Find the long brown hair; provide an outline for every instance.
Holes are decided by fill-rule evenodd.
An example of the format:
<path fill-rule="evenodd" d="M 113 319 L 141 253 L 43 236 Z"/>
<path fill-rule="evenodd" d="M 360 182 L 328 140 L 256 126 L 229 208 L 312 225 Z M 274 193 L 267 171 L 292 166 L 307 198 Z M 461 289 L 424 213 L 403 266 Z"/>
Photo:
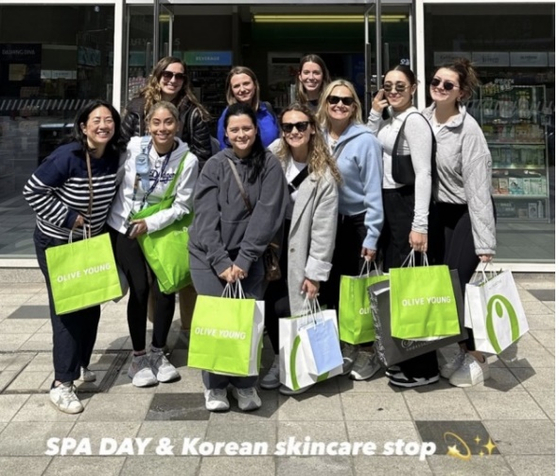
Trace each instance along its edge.
<path fill-rule="evenodd" d="M 309 172 L 313 172 L 319 177 L 323 176 L 328 167 L 338 185 L 342 179 L 341 175 L 335 161 L 329 151 L 321 131 L 318 126 L 316 118 L 308 106 L 298 103 L 294 103 L 281 111 L 278 119 L 281 125 L 283 116 L 290 111 L 297 111 L 307 116 L 309 125 L 313 127 L 315 131 L 311 136 L 309 141 L 308 162 Z M 280 160 L 285 163 L 290 155 L 290 148 L 282 133 L 280 141 L 280 148 L 277 155 Z"/>
<path fill-rule="evenodd" d="M 443 65 L 437 68 L 437 71 L 443 68 L 448 69 L 456 73 L 459 78 L 459 85 L 461 90 L 464 94 L 460 101 L 469 99 L 474 93 L 479 84 L 479 80 L 475 69 L 470 61 L 465 58 L 458 58 L 451 63 Z"/>
<path fill-rule="evenodd" d="M 322 82 L 320 88 L 319 95 L 323 92 L 325 87 L 331 80 L 328 69 L 323 59 L 319 56 L 315 54 L 307 54 L 301 58 L 299 65 L 298 73 L 296 79 L 296 93 L 297 101 L 302 104 L 307 104 L 309 101 L 308 95 L 304 86 L 300 79 L 300 75 L 303 69 L 305 63 L 309 62 L 317 64 L 320 68 L 322 72 Z"/>
<path fill-rule="evenodd" d="M 255 74 L 250 68 L 243 66 L 236 66 L 231 69 L 226 79 L 226 98 L 228 105 L 232 105 L 238 102 L 233 93 L 231 87 L 231 80 L 234 75 L 246 74 L 250 77 L 253 82 L 255 86 L 254 94 L 251 100 L 250 105 L 255 112 L 258 109 L 260 100 L 260 87 L 257 78 Z"/>
<path fill-rule="evenodd" d="M 201 104 L 192 91 L 186 65 L 180 58 L 168 56 L 160 60 L 153 69 L 149 77 L 147 85 L 141 90 L 139 95 L 145 99 L 144 112 L 144 116 L 146 116 L 154 104 L 162 100 L 160 85 L 162 74 L 170 64 L 180 63 L 182 66 L 185 77 L 182 87 L 172 102 L 179 110 L 190 101 L 194 107 L 198 108 L 204 121 L 211 119 L 211 116 L 204 106 Z"/>

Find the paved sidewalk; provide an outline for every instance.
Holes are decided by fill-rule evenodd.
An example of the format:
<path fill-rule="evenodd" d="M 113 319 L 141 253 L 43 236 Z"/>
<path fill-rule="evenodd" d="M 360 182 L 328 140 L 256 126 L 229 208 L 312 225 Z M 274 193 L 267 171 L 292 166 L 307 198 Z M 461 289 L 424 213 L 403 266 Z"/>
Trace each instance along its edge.
<path fill-rule="evenodd" d="M 49 403 L 47 392 L 52 381 L 51 334 L 44 283 L 2 283 L 0 290 L 0 475 L 148 475 L 322 475 L 492 475 L 554 475 L 555 442 L 555 275 L 515 275 L 531 328 L 530 333 L 498 357 L 490 357 L 492 378 L 483 385 L 467 389 L 452 388 L 445 380 L 425 388 L 403 390 L 392 388 L 381 374 L 366 382 L 354 382 L 342 376 L 319 384 L 302 396 L 286 398 L 273 391 L 259 391 L 264 404 L 260 410 L 247 414 L 239 411 L 233 399 L 230 413 L 212 414 L 205 412 L 200 372 L 186 367 L 186 345 L 178 335 L 178 318 L 174 322 L 169 341 L 172 361 L 180 370 L 181 381 L 145 389 L 134 388 L 126 375 L 131 347 L 125 316 L 125 302 L 105 304 L 91 368 L 97 373 L 97 382 L 77 386 L 86 411 L 73 417 L 59 412 Z M 194 453 L 219 449 L 217 442 L 247 442 L 237 449 L 257 451 L 261 456 L 223 456 L 201 456 Z M 329 446 L 337 455 L 307 456 L 273 455 L 277 448 L 287 452 L 325 449 L 330 442 L 343 443 Z M 436 453 L 423 460 L 416 454 L 423 442 L 425 452 L 436 446 Z M 263 356 L 264 369 L 270 365 L 272 356 L 268 345 Z M 443 349 L 442 356 L 449 359 L 457 347 Z M 357 450 L 357 455 L 343 454 L 352 443 Z M 376 455 L 363 454 L 373 447 L 369 442 L 376 444 Z M 145 454 L 140 456 L 139 444 L 145 444 Z M 66 445 L 79 444 L 77 448 L 62 447 L 62 440 Z M 44 454 L 50 449 L 55 456 Z"/>

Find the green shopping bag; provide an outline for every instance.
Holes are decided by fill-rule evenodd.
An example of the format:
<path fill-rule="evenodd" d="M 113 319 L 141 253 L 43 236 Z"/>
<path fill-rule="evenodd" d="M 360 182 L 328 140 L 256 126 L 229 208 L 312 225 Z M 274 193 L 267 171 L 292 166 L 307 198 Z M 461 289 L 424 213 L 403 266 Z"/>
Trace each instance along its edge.
<path fill-rule="evenodd" d="M 418 339 L 456 335 L 460 333 L 460 329 L 456 299 L 454 293 L 449 269 L 447 265 L 413 267 L 413 257 L 411 267 L 393 268 L 389 270 L 390 290 L 391 335 L 400 339 Z"/>
<path fill-rule="evenodd" d="M 371 342 L 376 339 L 368 292 L 368 287 L 374 284 L 389 279 L 377 269 L 375 263 L 375 270 L 371 272 L 368 265 L 366 271 L 364 266 L 361 272 L 360 276 L 341 276 L 340 285 L 339 318 L 340 340 L 352 344 L 358 344 Z"/>
<path fill-rule="evenodd" d="M 188 358 L 188 366 L 216 373 L 237 376 L 254 376 L 259 374 L 264 324 L 264 302 L 246 298 L 238 293 L 239 298 L 198 295 L 196 301 L 191 328 Z M 229 284 L 224 291 L 225 296 L 231 289 Z"/>
<path fill-rule="evenodd" d="M 105 233 L 94 237 L 46 249 L 46 258 L 49 278 L 56 314 L 61 315 L 73 312 L 100 304 L 122 296 L 122 290 L 109 235 Z"/>
<path fill-rule="evenodd" d="M 163 293 L 171 294 L 191 284 L 188 245 L 189 236 L 188 229 L 193 220 L 193 212 L 160 230 L 138 236 L 137 239 L 147 262 L 157 278 L 159 288 Z M 188 151 L 183 158 L 177 171 L 160 202 L 141 210 L 134 215 L 132 219 L 143 219 L 172 206 L 174 199 L 173 193 L 178 178 L 182 171 L 184 162 L 188 154 Z"/>

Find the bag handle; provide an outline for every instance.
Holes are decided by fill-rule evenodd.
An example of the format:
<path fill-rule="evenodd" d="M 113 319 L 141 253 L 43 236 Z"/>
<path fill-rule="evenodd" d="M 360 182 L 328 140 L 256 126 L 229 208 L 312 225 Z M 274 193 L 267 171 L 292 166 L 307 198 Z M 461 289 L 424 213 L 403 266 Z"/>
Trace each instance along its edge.
<path fill-rule="evenodd" d="M 227 158 L 227 161 L 232 171 L 234 177 L 237 184 L 246 207 L 251 214 L 253 209 L 253 208 L 247 195 L 235 165 L 231 158 Z"/>
<path fill-rule="evenodd" d="M 224 288 L 221 297 L 227 298 L 238 299 L 246 299 L 240 280 L 230 283 L 228 282 Z"/>
<path fill-rule="evenodd" d="M 415 254 L 416 252 L 412 249 L 411 251 L 404 261 L 401 267 L 416 267 Z M 422 251 L 421 256 L 421 262 L 420 266 L 429 266 L 428 257 L 426 253 Z"/>
<path fill-rule="evenodd" d="M 371 272 L 371 261 L 366 260 L 365 259 L 359 275 L 360 278 L 363 277 L 369 276 Z M 378 269 L 376 261 L 373 260 L 372 262 L 374 266 L 374 271 L 378 274 L 376 275 L 380 275 L 380 273 Z M 366 271 L 366 274 L 364 274 L 364 271 Z"/>

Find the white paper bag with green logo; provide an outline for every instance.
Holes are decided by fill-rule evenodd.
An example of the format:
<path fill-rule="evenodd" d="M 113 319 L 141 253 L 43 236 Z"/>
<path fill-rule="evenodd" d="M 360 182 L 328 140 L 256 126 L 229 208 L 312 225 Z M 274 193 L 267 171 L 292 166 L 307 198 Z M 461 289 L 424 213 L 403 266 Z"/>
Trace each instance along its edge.
<path fill-rule="evenodd" d="M 447 265 L 433 266 L 428 266 L 424 259 L 424 266 L 414 266 L 413 258 L 410 267 L 390 268 L 390 296 L 391 328 L 392 336 L 401 339 L 419 339 L 452 336 L 460 333 L 457 304 L 454 293 L 449 269 Z"/>
<path fill-rule="evenodd" d="M 109 235 L 105 233 L 97 236 L 66 244 L 49 248 L 45 251 L 50 284 L 52 292 L 55 310 L 58 315 L 66 314 L 97 305 L 122 296 L 122 290 Z"/>
<path fill-rule="evenodd" d="M 476 350 L 496 354 L 500 353 L 527 332 L 529 327 L 511 271 L 503 271 L 493 277 L 489 277 L 479 284 L 466 284 L 466 314 L 469 314 L 470 325 L 466 324 L 470 329 L 472 327 Z"/>
<path fill-rule="evenodd" d="M 216 373 L 235 376 L 255 376 L 259 374 L 264 324 L 264 302 L 244 298 L 238 281 L 234 288 L 230 285 L 226 286 L 222 297 L 199 295 L 196 300 L 192 321 L 188 357 L 188 366 Z"/>
<path fill-rule="evenodd" d="M 279 353 L 280 367 L 280 382 L 293 390 L 299 390 L 299 389 L 341 374 L 342 370 L 342 365 L 328 372 L 318 375 L 311 355 L 303 350 L 301 335 L 301 329 L 313 323 L 315 319 L 312 314 L 306 314 L 308 315 L 279 319 L 279 341 L 280 349 Z M 337 329 L 337 319 L 335 310 L 322 310 L 319 318 L 324 322 L 330 320 L 335 324 Z"/>
<path fill-rule="evenodd" d="M 364 343 L 374 342 L 375 338 L 375 334 L 368 293 L 368 287 L 383 280 L 387 280 L 389 278 L 383 275 L 377 268 L 375 263 L 373 271 L 370 268 L 369 262 L 366 262 L 359 276 L 348 276 L 342 275 L 340 281 L 339 318 L 340 340 L 354 345 Z"/>

